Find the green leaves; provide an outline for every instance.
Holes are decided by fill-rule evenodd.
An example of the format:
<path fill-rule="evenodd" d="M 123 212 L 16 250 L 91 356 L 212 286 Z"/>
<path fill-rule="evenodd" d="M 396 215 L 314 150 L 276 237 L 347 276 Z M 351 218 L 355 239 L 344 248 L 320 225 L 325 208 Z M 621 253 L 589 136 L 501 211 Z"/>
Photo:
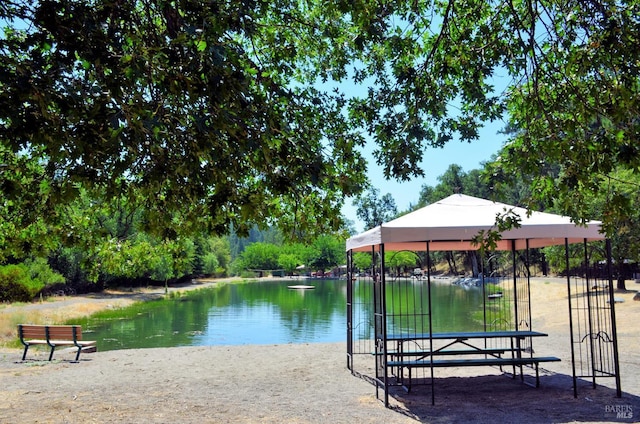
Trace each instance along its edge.
<path fill-rule="evenodd" d="M 342 198 L 361 190 L 365 177 L 361 154 L 350 147 L 359 137 L 342 117 L 341 97 L 294 84 L 293 78 L 311 56 L 300 59 L 301 51 L 308 55 L 316 46 L 297 46 L 299 36 L 311 43 L 296 4 L 260 5 L 201 3 L 187 0 L 158 5 L 145 2 L 65 2 L 41 2 L 25 9 L 25 27 L 6 26 L 20 36 L 1 40 L 0 81 L 0 142 L 16 154 L 29 145 L 33 160 L 41 163 L 47 180 L 55 181 L 61 193 L 67 185 L 105 186 L 107 196 L 136 192 L 149 200 L 144 211 L 150 229 L 162 235 L 173 224 L 165 217 L 178 210 L 192 226 L 180 226 L 185 232 L 204 227 L 223 234 L 232 223 L 239 229 L 280 222 L 287 235 L 338 230 Z M 54 191 L 50 200 L 55 203 L 67 202 Z M 292 24 L 290 28 L 275 24 L 282 17 Z M 24 70 L 18 79 L 14 69 Z"/>
<path fill-rule="evenodd" d="M 43 180 L 52 183 L 47 203 L 63 203 L 70 187 L 104 185 L 109 196 L 135 192 L 147 199 L 145 222 L 160 235 L 173 232 L 166 211 L 184 213 L 185 231 L 204 226 L 215 233 L 277 223 L 290 238 L 340 229 L 340 208 L 345 198 L 360 193 L 366 186 L 366 165 L 361 152 L 367 138 L 373 140 L 376 160 L 387 177 L 407 180 L 423 174 L 421 166 L 427 147 L 440 147 L 451 140 L 474 141 L 483 123 L 505 118 L 514 132 L 509 147 L 500 160 L 501 176 L 523 171 L 532 182 L 531 191 L 541 203 L 551 194 L 574 218 L 581 219 L 585 196 L 618 167 L 640 169 L 637 149 L 640 58 L 638 51 L 640 6 L 636 2 L 595 5 L 518 2 L 499 4 L 478 0 L 459 2 L 382 2 L 370 0 L 336 3 L 287 1 L 251 3 L 240 1 L 217 3 L 183 0 L 171 2 L 84 2 L 65 0 L 37 2 L 18 1 L 0 10 L 5 36 L 0 42 L 0 143 L 10 154 L 23 154 L 42 168 Z M 29 203 L 8 192 L 11 201 Z"/>
<path fill-rule="evenodd" d="M 202 52 L 207 48 L 207 42 L 203 40 L 197 40 L 195 43 L 195 44 L 197 51 Z"/>

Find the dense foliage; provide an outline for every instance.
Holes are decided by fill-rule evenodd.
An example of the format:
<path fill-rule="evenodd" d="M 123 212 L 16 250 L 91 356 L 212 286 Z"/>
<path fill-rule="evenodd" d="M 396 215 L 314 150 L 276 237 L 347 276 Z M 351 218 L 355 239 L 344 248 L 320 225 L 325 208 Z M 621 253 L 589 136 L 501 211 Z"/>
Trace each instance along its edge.
<path fill-rule="evenodd" d="M 287 243 L 279 245 L 270 243 L 258 242 L 248 245 L 234 263 L 233 270 L 236 274 L 240 274 L 244 271 L 256 271 L 260 272 L 281 271 L 288 275 L 295 273 L 302 274 L 309 274 L 317 271 L 321 276 L 325 272 L 332 271 L 345 263 L 346 257 L 344 250 L 344 239 L 325 235 L 317 238 L 307 245 L 299 243 Z"/>
<path fill-rule="evenodd" d="M 14 225 L 24 227 L 38 222 L 39 212 L 70 200 L 76 195 L 79 186 L 98 187 L 110 198 L 143 198 L 146 229 L 162 236 L 174 237 L 178 230 L 196 232 L 209 229 L 219 234 L 227 233 L 232 223 L 236 232 L 245 233 L 255 224 L 265 226 L 277 224 L 290 236 L 340 229 L 340 209 L 344 196 L 357 192 L 364 181 L 365 166 L 356 147 L 363 140 L 342 116 L 340 95 L 320 92 L 312 86 L 292 83 L 299 70 L 293 64 L 307 59 L 296 55 L 298 32 L 307 30 L 304 22 L 297 22 L 296 3 L 285 5 L 268 2 L 134 1 L 3 1 L 0 17 L 4 32 L 0 37 L 0 152 L 2 156 L 3 202 L 12 202 L 12 208 L 32 212 L 15 218 Z M 183 217 L 180 227 L 171 224 L 175 212 Z"/>
<path fill-rule="evenodd" d="M 180 230 L 208 228 L 223 234 L 233 225 L 242 234 L 254 225 L 278 224 L 289 236 L 340 228 L 339 208 L 345 196 L 357 195 L 364 187 L 363 130 L 376 143 L 375 155 L 386 176 L 403 179 L 423 175 L 420 165 L 427 146 L 441 146 L 451 140 L 474 141 L 483 122 L 500 119 L 508 121 L 511 138 L 495 165 L 494 185 L 509 184 L 513 173 L 528 175 L 531 198 L 548 202 L 580 221 L 587 218 L 589 194 L 604 191 L 616 201 L 604 211 L 605 228 L 610 232 L 621 215 L 629 212 L 624 192 L 601 183 L 619 170 L 637 170 L 640 164 L 638 148 L 639 1 L 556 2 L 552 0 L 494 1 L 383 2 L 376 0 L 353 2 L 254 2 L 144 1 L 12 0 L 0 6 L 4 33 L 0 41 L 0 136 L 5 203 L 11 225 L 22 228 L 37 226 L 43 209 L 73 197 L 78 184 L 103 187 L 109 196 L 143 196 L 148 228 L 172 237 L 177 229 L 167 223 L 166 212 L 179 211 L 185 218 Z"/>
<path fill-rule="evenodd" d="M 351 116 L 367 128 L 378 144 L 377 156 L 387 175 L 405 178 L 423 174 L 419 166 L 426 146 L 439 146 L 453 139 L 472 141 L 478 138 L 478 128 L 488 120 L 504 119 L 508 123 L 509 141 L 494 166 L 492 187 L 509 184 L 525 176 L 533 206 L 552 204 L 559 211 L 580 221 L 591 219 L 589 202 L 594 192 L 613 201 L 603 208 L 602 217 L 608 234 L 613 234 L 618 219 L 634 212 L 628 192 L 608 183 L 616 172 L 626 170 L 636 173 L 640 168 L 640 82 L 640 49 L 640 2 L 635 0 L 557 1 L 551 0 L 491 1 L 382 2 L 372 0 L 353 3 L 339 2 L 331 12 L 352 34 L 347 50 L 359 59 L 352 63 L 354 78 L 368 85 L 367 95 L 352 104 Z M 638 190 L 636 182 L 626 180 L 628 184 Z"/>
<path fill-rule="evenodd" d="M 52 270 L 44 260 L 40 259 L 26 261 L 25 263 L 0 266 L 0 302 L 15 301 L 21 301 L 26 302 L 31 300 L 48 285 L 54 285 L 57 283 L 64 283 L 64 277 L 60 274 Z"/>

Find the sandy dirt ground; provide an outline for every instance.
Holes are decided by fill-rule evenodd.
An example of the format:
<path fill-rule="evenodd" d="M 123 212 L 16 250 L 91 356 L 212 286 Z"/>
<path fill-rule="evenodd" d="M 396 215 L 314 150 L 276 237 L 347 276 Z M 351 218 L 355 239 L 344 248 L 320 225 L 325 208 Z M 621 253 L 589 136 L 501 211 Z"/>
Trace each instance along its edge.
<path fill-rule="evenodd" d="M 83 354 L 78 363 L 72 362 L 73 352 L 57 352 L 54 361 L 49 362 L 43 350 L 21 362 L 21 349 L 4 349 L 0 354 L 0 423 L 373 423 L 460 423 L 464 422 L 497 423 L 640 422 L 640 334 L 637 328 L 640 317 L 640 302 L 632 301 L 635 291 L 615 294 L 624 302 L 616 304 L 623 396 L 616 397 L 614 379 L 599 379 L 595 390 L 588 381 L 580 381 L 577 399 L 573 397 L 566 287 L 561 280 L 545 282 L 534 281 L 531 289 L 534 330 L 546 332 L 550 336 L 534 340 L 536 355 L 561 357 L 562 362 L 545 364 L 541 376 L 541 387 L 536 389 L 488 368 L 436 369 L 436 403 L 432 406 L 430 389 L 426 386 L 416 387 L 409 393 L 399 388 L 392 390 L 391 408 L 386 408 L 376 396 L 376 389 L 366 376 L 372 374 L 372 357 L 358 357 L 356 368 L 362 375 L 353 375 L 346 368 L 346 343 L 195 347 L 111 351 Z M 41 304 L 20 306 L 28 314 L 29 308 L 49 308 L 53 311 L 71 307 L 76 302 L 94 302 L 98 308 L 117 307 L 158 294 L 150 292 L 138 294 L 114 293 L 98 296 L 69 298 Z M 626 285 L 630 289 L 639 289 L 632 281 Z M 5 307 L 0 314 L 12 311 Z"/>

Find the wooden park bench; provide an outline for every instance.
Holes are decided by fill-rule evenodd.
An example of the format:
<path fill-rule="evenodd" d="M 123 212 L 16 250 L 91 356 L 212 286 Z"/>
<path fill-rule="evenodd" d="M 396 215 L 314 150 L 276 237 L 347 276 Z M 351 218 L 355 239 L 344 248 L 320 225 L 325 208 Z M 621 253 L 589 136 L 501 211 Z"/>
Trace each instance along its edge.
<path fill-rule="evenodd" d="M 96 341 L 90 341 L 82 340 L 82 330 L 80 325 L 46 325 L 18 324 L 18 332 L 21 343 L 25 346 L 22 360 L 25 360 L 28 350 L 31 345 L 48 345 L 50 349 L 49 361 L 51 361 L 56 347 L 63 346 L 74 346 L 77 350 L 75 361 L 78 361 L 81 351 L 92 352 L 96 352 Z"/>

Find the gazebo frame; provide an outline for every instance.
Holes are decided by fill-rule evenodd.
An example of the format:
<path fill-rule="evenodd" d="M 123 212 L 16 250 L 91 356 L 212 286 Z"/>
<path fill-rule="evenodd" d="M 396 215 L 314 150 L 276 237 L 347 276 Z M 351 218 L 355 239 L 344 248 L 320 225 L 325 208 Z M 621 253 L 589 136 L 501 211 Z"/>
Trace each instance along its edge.
<path fill-rule="evenodd" d="M 462 195 L 453 195 L 446 199 L 351 238 L 347 242 L 347 366 L 355 375 L 354 355 L 374 353 L 376 392 L 383 387 L 385 405 L 389 406 L 389 387 L 403 383 L 402 376 L 390 375 L 390 364 L 394 354 L 390 331 L 388 327 L 396 320 L 420 322 L 423 327 L 411 330 L 426 335 L 422 348 L 433 353 L 437 332 L 434 328 L 431 289 L 434 278 L 432 274 L 431 253 L 435 251 L 462 251 L 479 250 L 472 240 L 473 236 L 492 230 L 497 210 L 520 216 L 520 228 L 502 233 L 496 249 L 511 252 L 511 275 L 502 274 L 502 282 L 512 290 L 505 308 L 509 319 L 499 323 L 487 313 L 487 296 L 484 290 L 490 278 L 482 271 L 478 279 L 483 291 L 483 333 L 495 331 L 528 332 L 532 330 L 531 315 L 529 253 L 532 248 L 554 245 L 564 245 L 565 255 L 574 397 L 577 396 L 578 378 L 591 379 L 594 388 L 599 377 L 615 378 L 617 397 L 621 394 L 610 242 L 599 233 L 599 222 L 590 222 L 588 227 L 577 227 L 567 218 L 549 214 L 529 213 L 519 208 Z M 401 250 L 426 252 L 424 267 L 427 273 L 419 285 L 415 285 L 415 277 L 390 277 L 385 263 L 387 256 Z M 589 266 L 588 246 L 593 241 L 604 241 L 607 259 L 605 267 Z M 371 271 L 363 277 L 355 272 L 352 255 L 357 251 L 370 252 L 373 258 Z M 408 292 L 402 290 L 420 290 L 425 292 L 415 298 L 427 299 L 426 305 L 406 305 L 399 299 Z M 570 244 L 582 245 L 583 265 L 579 269 L 570 267 Z M 433 365 L 424 368 L 423 378 L 431 384 L 432 402 L 435 402 Z M 533 352 L 531 337 L 522 337 L 518 350 Z M 488 351 L 493 338 L 486 338 L 484 347 Z M 520 374 L 523 379 L 523 368 L 519 366 Z M 364 294 L 356 293 L 360 288 Z"/>

